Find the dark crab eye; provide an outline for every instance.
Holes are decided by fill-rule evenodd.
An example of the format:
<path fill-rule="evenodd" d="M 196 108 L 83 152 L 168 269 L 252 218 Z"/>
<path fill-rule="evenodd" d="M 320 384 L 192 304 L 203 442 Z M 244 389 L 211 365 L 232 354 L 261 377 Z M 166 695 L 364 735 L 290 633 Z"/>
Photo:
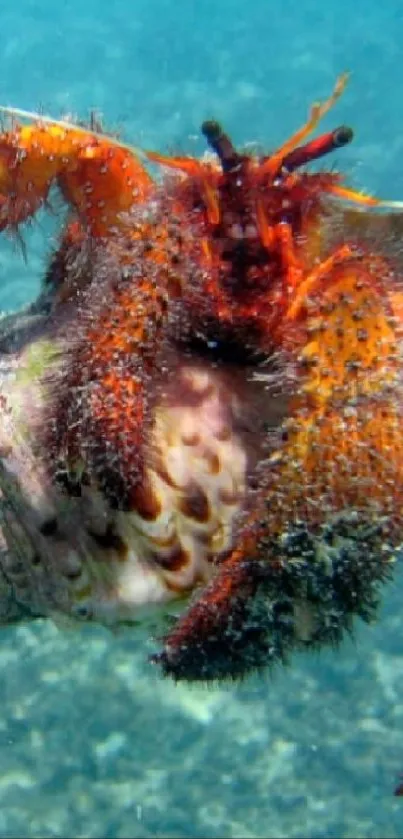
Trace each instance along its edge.
<path fill-rule="evenodd" d="M 203 122 L 201 129 L 206 138 L 209 145 L 215 152 L 219 158 L 224 172 L 234 171 L 242 162 L 242 158 L 236 150 L 227 134 L 224 133 L 221 126 L 217 121 L 211 120 Z"/>

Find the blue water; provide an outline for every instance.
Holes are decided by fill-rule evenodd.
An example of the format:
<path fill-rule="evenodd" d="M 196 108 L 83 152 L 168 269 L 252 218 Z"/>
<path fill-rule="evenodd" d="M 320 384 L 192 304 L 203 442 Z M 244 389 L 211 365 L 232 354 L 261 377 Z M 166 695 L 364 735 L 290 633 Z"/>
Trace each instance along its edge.
<path fill-rule="evenodd" d="M 402 580 L 387 587 L 381 619 L 375 628 L 363 628 L 339 650 L 296 660 L 288 670 L 235 687 L 197 690 L 163 682 L 145 662 L 147 647 L 127 635 L 112 637 L 101 629 L 65 632 L 45 622 L 0 632 L 0 836 L 224 837 L 403 837 L 403 804 L 391 794 L 397 777 L 403 769 Z M 0 101 L 7 105 L 85 117 L 93 106 L 103 113 L 106 125 L 120 130 L 124 138 L 144 147 L 202 152 L 198 126 L 206 116 L 217 116 L 238 143 L 256 141 L 268 148 L 276 146 L 304 120 L 310 103 L 329 94 L 340 71 L 351 70 L 350 86 L 325 125 L 352 124 L 356 130 L 355 144 L 336 155 L 354 185 L 389 198 L 403 198 L 403 116 L 401 106 L 403 79 L 403 8 L 401 0 L 337 0 L 284 0 L 249 3 L 227 0 L 113 0 L 62 0 L 54 4 L 40 0 L 17 0 L 0 4 Z M 35 296 L 57 222 L 42 215 L 26 234 L 29 260 L 25 266 L 13 242 L 0 242 L 0 308 L 12 309 Z"/>

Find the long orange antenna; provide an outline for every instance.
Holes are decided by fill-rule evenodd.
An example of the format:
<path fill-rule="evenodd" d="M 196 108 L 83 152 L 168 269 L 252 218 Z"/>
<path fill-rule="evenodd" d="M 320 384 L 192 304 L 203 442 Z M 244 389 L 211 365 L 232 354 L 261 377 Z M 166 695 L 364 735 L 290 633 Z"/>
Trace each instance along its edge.
<path fill-rule="evenodd" d="M 403 201 L 395 200 L 384 200 L 352 190 L 337 184 L 333 184 L 327 188 L 326 191 L 342 199 L 366 206 L 376 208 L 403 209 Z"/>
<path fill-rule="evenodd" d="M 333 92 L 329 98 L 322 103 L 316 103 L 312 105 L 309 117 L 306 123 L 299 129 L 275 152 L 265 162 L 261 169 L 262 175 L 268 176 L 274 178 L 281 167 L 285 158 L 313 132 L 326 113 L 331 109 L 343 93 L 347 83 L 349 74 L 344 72 L 337 80 Z"/>

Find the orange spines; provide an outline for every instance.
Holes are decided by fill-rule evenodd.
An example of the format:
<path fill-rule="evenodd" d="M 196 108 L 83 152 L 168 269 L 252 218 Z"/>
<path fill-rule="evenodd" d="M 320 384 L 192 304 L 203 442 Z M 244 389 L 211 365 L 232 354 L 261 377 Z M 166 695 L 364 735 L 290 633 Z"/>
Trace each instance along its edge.
<path fill-rule="evenodd" d="M 169 272 L 159 269 L 158 236 L 153 248 L 147 249 L 141 241 L 132 246 L 121 237 L 116 253 L 99 252 L 91 269 L 97 280 L 84 291 L 73 330 L 64 337 L 66 360 L 51 389 L 53 393 L 52 421 L 44 432 L 44 441 L 53 472 L 56 464 L 73 475 L 83 472 L 102 489 L 112 505 L 126 508 L 131 506 L 133 496 L 140 483 L 143 472 L 152 403 L 159 375 L 158 361 L 164 346 L 169 293 Z"/>
<path fill-rule="evenodd" d="M 391 540 L 402 530 L 401 505 L 403 498 L 402 448 L 400 431 L 402 418 L 403 396 L 401 377 L 402 362 L 400 346 L 402 327 L 393 316 L 391 296 L 394 284 L 387 263 L 369 254 L 354 257 L 334 269 L 311 302 L 310 312 L 305 315 L 306 332 L 299 356 L 300 388 L 286 424 L 287 442 L 279 453 L 281 465 L 274 468 L 280 528 L 289 520 L 302 518 L 315 524 L 346 509 L 354 510 L 364 519 L 370 520 L 375 516 L 388 516 Z"/>
<path fill-rule="evenodd" d="M 131 152 L 107 139 L 101 139 L 84 129 L 65 126 L 57 123 L 43 124 L 39 123 L 17 127 L 0 135 L 0 228 L 14 228 L 33 215 L 40 205 L 45 202 L 52 185 L 58 185 L 67 201 L 78 214 L 81 221 L 94 236 L 107 236 L 113 227 L 121 226 L 121 214 L 129 212 L 134 205 L 144 200 L 149 193 L 151 180 L 135 156 Z"/>
<path fill-rule="evenodd" d="M 104 237 L 110 235 L 111 231 L 127 226 L 126 215 L 138 204 L 150 197 L 152 182 L 150 177 L 134 155 L 129 151 L 114 144 L 92 138 L 90 142 L 84 144 L 77 155 L 73 157 L 71 166 L 62 168 L 58 178 L 58 183 L 65 198 L 88 227 L 91 234 L 97 237 Z"/>
<path fill-rule="evenodd" d="M 0 137 L 0 225 L 1 229 L 9 227 L 13 229 L 28 218 L 32 216 L 46 199 L 50 188 L 56 178 L 61 166 L 60 156 L 53 153 L 55 145 L 60 146 L 60 137 L 55 137 L 49 129 L 41 129 L 36 126 L 26 126 L 3 133 Z"/>

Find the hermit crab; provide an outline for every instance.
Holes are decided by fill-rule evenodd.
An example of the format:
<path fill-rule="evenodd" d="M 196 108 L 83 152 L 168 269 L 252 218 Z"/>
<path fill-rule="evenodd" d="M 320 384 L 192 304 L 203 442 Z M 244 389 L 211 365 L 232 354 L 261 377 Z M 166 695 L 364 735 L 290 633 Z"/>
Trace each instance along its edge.
<path fill-rule="evenodd" d="M 1 384 L 0 465 L 2 549 L 0 565 L 0 612 L 3 623 L 48 615 L 133 627 L 151 620 L 159 647 L 153 660 L 173 678 L 205 681 L 238 677 L 288 659 L 296 650 L 337 643 L 359 617 L 369 621 L 375 613 L 382 582 L 389 576 L 402 541 L 403 466 L 401 425 L 403 405 L 401 207 L 350 190 L 336 170 L 309 167 L 353 138 L 345 125 L 312 139 L 313 132 L 343 91 L 347 77 L 341 76 L 328 100 L 312 107 L 307 122 L 277 150 L 267 155 L 239 152 L 218 122 L 209 119 L 202 127 L 209 152 L 201 159 L 137 151 L 94 125 L 84 126 L 8 109 L 0 138 L 0 228 L 16 233 L 58 189 L 68 210 L 60 241 L 48 265 L 39 299 L 24 311 L 0 321 Z"/>

